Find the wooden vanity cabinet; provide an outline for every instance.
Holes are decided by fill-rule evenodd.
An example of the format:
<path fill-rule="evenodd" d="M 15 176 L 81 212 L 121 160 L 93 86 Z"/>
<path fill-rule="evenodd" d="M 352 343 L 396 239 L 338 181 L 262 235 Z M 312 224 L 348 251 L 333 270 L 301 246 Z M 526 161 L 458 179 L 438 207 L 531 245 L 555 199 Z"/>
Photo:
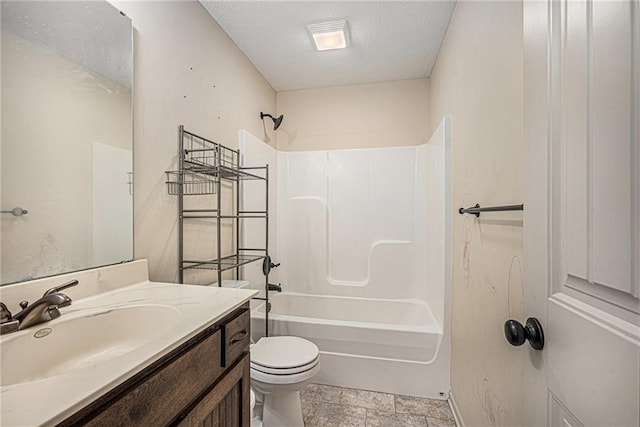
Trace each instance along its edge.
<path fill-rule="evenodd" d="M 248 302 L 220 321 L 206 329 L 157 361 L 62 422 L 60 426 L 86 425 L 91 426 L 206 426 L 216 427 L 250 426 L 250 393 L 249 389 L 250 371 L 249 343 L 250 339 L 250 316 Z"/>

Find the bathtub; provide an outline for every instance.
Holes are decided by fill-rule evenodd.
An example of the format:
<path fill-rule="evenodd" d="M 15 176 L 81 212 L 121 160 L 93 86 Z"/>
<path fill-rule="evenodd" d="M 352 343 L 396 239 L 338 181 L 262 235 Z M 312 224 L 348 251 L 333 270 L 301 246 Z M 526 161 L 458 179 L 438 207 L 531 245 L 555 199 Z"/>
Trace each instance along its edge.
<path fill-rule="evenodd" d="M 288 292 L 270 295 L 269 335 L 289 335 L 303 337 L 315 343 L 320 348 L 322 369 L 315 382 L 346 387 L 358 388 L 442 399 L 448 397 L 448 361 L 444 370 L 438 356 L 443 342 L 443 327 L 436 322 L 428 305 L 420 300 L 398 300 L 316 295 Z M 251 312 L 253 337 L 257 340 L 264 335 L 265 302 L 253 306 Z M 422 377 L 425 381 L 415 381 L 416 377 Z M 442 376 L 444 382 L 437 381 Z"/>

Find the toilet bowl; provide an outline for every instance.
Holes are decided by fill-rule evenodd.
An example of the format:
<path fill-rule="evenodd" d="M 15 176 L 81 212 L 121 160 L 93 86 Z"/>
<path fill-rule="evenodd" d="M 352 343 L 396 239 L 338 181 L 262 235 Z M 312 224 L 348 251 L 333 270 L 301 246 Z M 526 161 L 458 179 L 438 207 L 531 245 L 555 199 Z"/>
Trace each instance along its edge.
<path fill-rule="evenodd" d="M 251 389 L 250 392 L 250 402 L 251 412 L 250 410 L 251 417 L 250 426 L 253 427 L 263 427 L 261 416 L 258 416 L 256 409 L 256 396 L 253 389 Z"/>
<path fill-rule="evenodd" d="M 303 427 L 303 421 L 299 391 L 309 384 L 320 369 L 318 347 L 309 341 L 299 337 L 283 336 L 261 338 L 251 349 L 251 387 L 263 396 L 262 418 L 264 427 Z"/>

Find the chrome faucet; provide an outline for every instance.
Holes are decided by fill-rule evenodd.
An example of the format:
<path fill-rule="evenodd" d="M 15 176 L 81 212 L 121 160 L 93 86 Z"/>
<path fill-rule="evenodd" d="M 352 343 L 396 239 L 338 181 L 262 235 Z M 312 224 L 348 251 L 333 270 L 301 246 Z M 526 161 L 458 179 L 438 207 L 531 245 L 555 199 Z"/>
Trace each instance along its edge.
<path fill-rule="evenodd" d="M 72 301 L 70 297 L 60 291 L 78 284 L 78 280 L 74 280 L 50 289 L 45 292 L 42 298 L 38 299 L 31 306 L 26 300 L 20 303 L 22 310 L 13 316 L 4 304 L 0 303 L 2 322 L 0 330 L 2 334 L 21 330 L 29 327 L 38 324 L 55 319 L 61 315 L 59 308 L 69 306 Z"/>
<path fill-rule="evenodd" d="M 19 321 L 18 330 L 24 329 L 34 325 L 55 319 L 61 315 L 59 308 L 70 305 L 72 300 L 66 295 L 62 293 L 53 293 L 55 294 L 46 295 L 36 301 L 32 304 L 27 306 L 20 312 L 13 316 L 13 319 Z"/>

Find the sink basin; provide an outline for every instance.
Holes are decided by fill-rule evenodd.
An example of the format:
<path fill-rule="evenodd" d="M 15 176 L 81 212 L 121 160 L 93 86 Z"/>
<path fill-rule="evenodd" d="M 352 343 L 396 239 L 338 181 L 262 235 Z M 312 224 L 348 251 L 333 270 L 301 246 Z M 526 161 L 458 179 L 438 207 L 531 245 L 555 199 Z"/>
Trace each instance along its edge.
<path fill-rule="evenodd" d="M 0 386 L 6 386 L 45 378 L 105 363 L 135 350 L 155 340 L 171 331 L 178 323 L 181 314 L 177 308 L 166 305 L 139 304 L 105 309 L 96 309 L 65 319 L 63 314 L 59 320 L 34 326 L 13 336 L 4 336 L 0 350 Z"/>

